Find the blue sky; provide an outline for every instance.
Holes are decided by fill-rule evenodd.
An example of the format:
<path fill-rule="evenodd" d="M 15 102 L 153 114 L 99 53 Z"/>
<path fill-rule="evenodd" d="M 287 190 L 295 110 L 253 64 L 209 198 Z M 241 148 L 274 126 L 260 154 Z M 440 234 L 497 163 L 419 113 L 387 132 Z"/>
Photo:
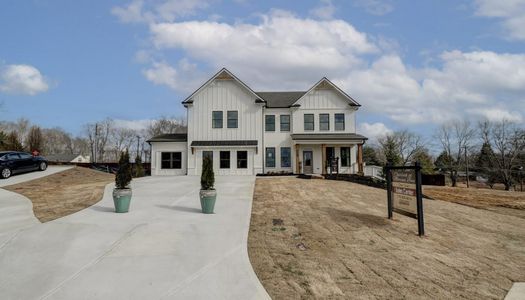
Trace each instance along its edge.
<path fill-rule="evenodd" d="M 110 117 L 130 126 L 130 121 L 140 124 L 162 115 L 181 116 L 185 112 L 179 102 L 221 67 L 227 67 L 255 90 L 305 90 L 323 76 L 327 76 L 364 105 L 359 113 L 360 131 L 371 136 L 390 130 L 407 128 L 429 135 L 435 126 L 453 119 L 507 119 L 522 123 L 525 117 L 525 101 L 521 100 L 525 90 L 525 0 L 393 1 L 382 0 L 328 1 L 181 0 L 71 1 L 32 0 L 26 1 L 1 1 L 0 11 L 0 120 L 14 120 L 24 117 L 45 127 L 59 126 L 73 133 L 80 133 L 83 124 Z"/>

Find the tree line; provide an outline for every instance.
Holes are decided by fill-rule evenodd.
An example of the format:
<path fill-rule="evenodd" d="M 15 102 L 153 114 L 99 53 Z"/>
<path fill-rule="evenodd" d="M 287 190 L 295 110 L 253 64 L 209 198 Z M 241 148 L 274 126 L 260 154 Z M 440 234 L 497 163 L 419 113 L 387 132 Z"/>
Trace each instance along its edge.
<path fill-rule="evenodd" d="M 522 124 L 514 123 L 507 120 L 496 122 L 486 120 L 473 124 L 468 121 L 457 120 L 442 125 L 436 129 L 431 139 L 427 139 L 416 133 L 405 130 L 396 131 L 379 137 L 376 143 L 364 146 L 363 153 L 366 164 L 383 166 L 389 163 L 396 165 L 409 165 L 419 161 L 423 169 L 423 173 L 429 174 L 438 173 L 447 174 L 453 186 L 457 186 L 459 174 L 468 169 L 484 177 L 491 188 L 496 183 L 502 183 L 506 190 L 510 190 L 514 184 L 520 182 L 525 171 L 525 130 Z M 433 156 L 431 150 L 438 154 Z"/>
<path fill-rule="evenodd" d="M 144 161 L 149 159 L 149 149 L 146 140 L 154 136 L 161 134 L 186 132 L 186 125 L 184 119 L 163 116 L 151 121 L 144 129 L 131 129 L 110 118 L 96 122 L 84 124 L 80 134 L 74 135 L 59 127 L 45 128 L 31 123 L 28 119 L 22 118 L 12 122 L 6 121 L 0 121 L 0 150 L 25 151 L 30 152 L 37 150 L 43 155 L 71 154 L 89 156 L 92 162 L 113 162 L 118 161 L 120 153 L 125 150 L 133 153 L 135 158 Z"/>

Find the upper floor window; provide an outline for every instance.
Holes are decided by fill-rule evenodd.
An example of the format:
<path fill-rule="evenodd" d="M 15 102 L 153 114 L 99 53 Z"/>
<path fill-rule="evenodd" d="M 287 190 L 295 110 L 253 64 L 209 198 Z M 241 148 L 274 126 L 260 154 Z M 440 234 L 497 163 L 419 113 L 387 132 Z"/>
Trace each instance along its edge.
<path fill-rule="evenodd" d="M 326 131 L 330 129 L 329 122 L 329 114 L 320 114 L 319 117 L 319 129 L 322 130 Z"/>
<path fill-rule="evenodd" d="M 238 128 L 238 111 L 227 111 L 227 128 Z"/>
<path fill-rule="evenodd" d="M 213 111 L 212 114 L 212 128 L 223 128 L 223 112 L 221 111 Z"/>
<path fill-rule="evenodd" d="M 275 115 L 265 115 L 265 131 L 275 131 Z"/>
<path fill-rule="evenodd" d="M 314 129 L 314 114 L 304 114 L 304 130 L 313 131 Z"/>
<path fill-rule="evenodd" d="M 337 114 L 335 114 L 335 130 L 345 130 L 345 115 L 341 113 Z"/>
<path fill-rule="evenodd" d="M 229 169 L 230 167 L 230 151 L 220 151 L 220 168 L 223 169 Z"/>
<path fill-rule="evenodd" d="M 280 115 L 280 131 L 290 131 L 290 115 Z"/>

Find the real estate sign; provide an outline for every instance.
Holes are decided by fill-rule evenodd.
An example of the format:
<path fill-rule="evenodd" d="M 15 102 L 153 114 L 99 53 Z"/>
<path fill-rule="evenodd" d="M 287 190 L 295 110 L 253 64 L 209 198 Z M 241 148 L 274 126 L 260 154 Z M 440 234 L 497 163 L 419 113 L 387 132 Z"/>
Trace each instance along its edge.
<path fill-rule="evenodd" d="M 421 167 L 418 162 L 413 166 L 395 166 L 387 165 L 385 169 L 387 181 L 388 213 L 388 218 L 392 219 L 394 212 L 417 219 L 418 221 L 418 231 L 420 236 L 424 234 L 423 209 L 421 182 Z"/>

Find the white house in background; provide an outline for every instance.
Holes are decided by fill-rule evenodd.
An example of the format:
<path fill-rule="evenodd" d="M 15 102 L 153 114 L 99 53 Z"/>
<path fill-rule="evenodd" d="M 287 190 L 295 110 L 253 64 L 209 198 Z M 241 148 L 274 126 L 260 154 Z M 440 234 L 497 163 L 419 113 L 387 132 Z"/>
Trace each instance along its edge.
<path fill-rule="evenodd" d="M 60 163 L 89 163 L 90 161 L 90 156 L 86 156 L 78 154 L 56 154 L 58 155 L 53 155 L 45 156 L 45 157 L 49 162 Z"/>
<path fill-rule="evenodd" d="M 182 102 L 187 111 L 188 134 L 167 134 L 151 138 L 148 142 L 151 146 L 151 163 L 152 175 L 200 175 L 204 157 L 211 157 L 216 175 L 252 175 L 263 173 L 325 174 L 337 168 L 340 173 L 363 173 L 362 146 L 368 138 L 356 133 L 356 112 L 361 105 L 325 77 L 306 91 L 268 92 L 255 92 L 224 67 Z"/>

